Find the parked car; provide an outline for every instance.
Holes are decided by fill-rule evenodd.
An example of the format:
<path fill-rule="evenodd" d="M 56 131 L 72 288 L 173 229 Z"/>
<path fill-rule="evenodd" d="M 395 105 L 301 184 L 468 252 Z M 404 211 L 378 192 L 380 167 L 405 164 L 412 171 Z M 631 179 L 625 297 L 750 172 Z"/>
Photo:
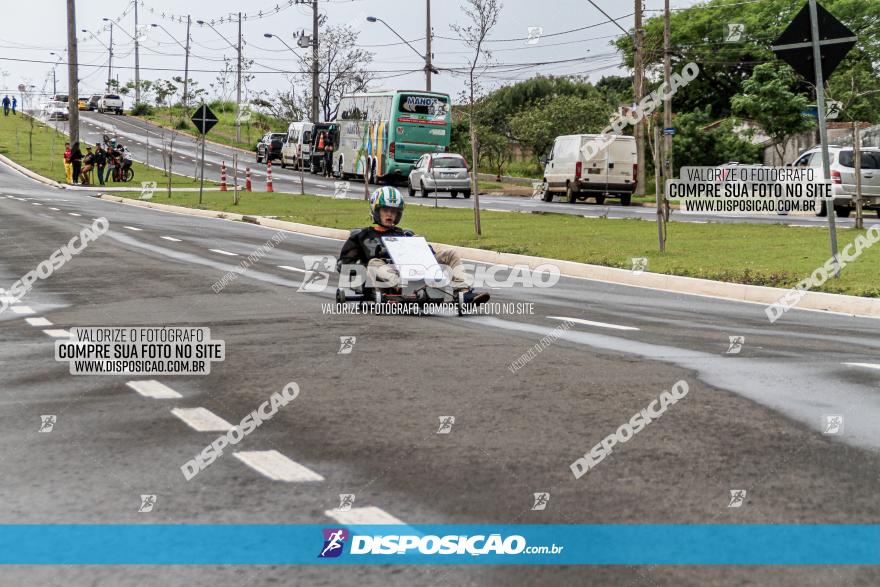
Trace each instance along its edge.
<path fill-rule="evenodd" d="M 328 145 L 332 146 L 334 153 L 338 148 L 339 135 L 337 123 L 317 123 L 312 130 L 310 152 L 310 160 L 309 169 L 312 174 L 323 173 L 325 150 Z"/>
<path fill-rule="evenodd" d="M 122 98 L 118 95 L 114 94 L 104 94 L 100 99 L 98 105 L 98 112 L 102 113 L 109 112 L 114 112 L 118 115 L 122 115 L 124 106 Z"/>
<path fill-rule="evenodd" d="M 267 162 L 272 160 L 281 159 L 281 152 L 287 137 L 286 133 L 266 133 L 257 144 L 256 149 L 256 163 Z"/>
<path fill-rule="evenodd" d="M 78 104 L 78 110 L 88 110 L 89 103 L 88 99 L 84 98 L 79 98 L 78 101 L 77 106 Z"/>
<path fill-rule="evenodd" d="M 282 149 L 281 158 L 281 165 L 283 169 L 289 166 L 299 169 L 303 165 L 303 161 L 310 159 L 311 147 L 311 139 L 314 126 L 312 123 L 303 121 L 291 123 L 288 129 L 287 139 Z"/>
<path fill-rule="evenodd" d="M 44 105 L 42 115 L 47 120 L 59 120 L 64 121 L 69 120 L 69 109 L 66 102 L 56 101 L 51 101 Z"/>
<path fill-rule="evenodd" d="M 631 136 L 582 134 L 557 137 L 549 156 L 544 159 L 544 201 L 551 202 L 554 194 L 564 194 L 565 201 L 575 203 L 580 199 L 593 197 L 597 204 L 603 204 L 607 197 L 619 198 L 621 205 L 628 206 L 637 184 L 637 156 L 635 139 Z M 607 146 L 589 159 L 587 145 L 592 141 L 608 142 Z"/>
<path fill-rule="evenodd" d="M 856 192 L 855 159 L 852 147 L 829 145 L 830 171 L 835 212 L 842 217 L 848 217 L 855 206 L 854 200 Z M 863 207 L 876 210 L 880 217 L 880 148 L 863 147 L 860 151 Z M 791 166 L 815 168 L 816 179 L 824 179 L 821 146 L 817 146 L 801 154 Z M 817 216 L 827 216 L 827 206 L 822 201 Z"/>
<path fill-rule="evenodd" d="M 98 111 L 99 105 L 102 95 L 95 94 L 97 95 L 91 95 L 88 100 L 88 111 Z"/>
<path fill-rule="evenodd" d="M 456 198 L 460 192 L 464 198 L 471 198 L 471 186 L 467 161 L 462 155 L 450 153 L 430 153 L 422 156 L 416 163 L 409 176 L 409 197 L 415 197 L 417 190 L 423 198 L 435 192 L 449 192 L 452 198 Z"/>
<path fill-rule="evenodd" d="M 54 94 L 51 99 L 50 102 L 59 102 L 68 103 L 70 97 L 66 94 Z"/>

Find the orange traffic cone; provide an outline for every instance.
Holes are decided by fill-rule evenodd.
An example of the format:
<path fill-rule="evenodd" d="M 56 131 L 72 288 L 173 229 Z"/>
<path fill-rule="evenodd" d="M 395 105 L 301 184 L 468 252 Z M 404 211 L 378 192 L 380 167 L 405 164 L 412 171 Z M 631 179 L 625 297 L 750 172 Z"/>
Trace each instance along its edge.
<path fill-rule="evenodd" d="M 227 186 L 227 173 L 225 164 L 224 160 L 221 165 L 220 186 L 220 192 L 224 192 L 228 191 Z"/>
<path fill-rule="evenodd" d="M 269 193 L 274 192 L 273 188 L 272 175 L 272 164 L 270 160 L 267 164 L 267 173 L 266 192 Z"/>
<path fill-rule="evenodd" d="M 246 178 L 245 191 L 250 192 L 252 191 L 251 175 L 251 171 L 249 167 L 247 167 L 246 170 Z"/>

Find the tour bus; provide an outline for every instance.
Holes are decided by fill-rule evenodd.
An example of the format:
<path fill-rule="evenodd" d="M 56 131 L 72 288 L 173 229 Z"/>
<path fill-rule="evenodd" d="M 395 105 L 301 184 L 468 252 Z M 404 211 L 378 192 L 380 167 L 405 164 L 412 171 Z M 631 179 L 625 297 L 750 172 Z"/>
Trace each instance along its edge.
<path fill-rule="evenodd" d="M 451 136 L 451 108 L 449 95 L 422 91 L 397 90 L 347 95 L 341 100 L 336 121 L 339 125 L 339 146 L 335 155 L 334 172 L 343 178 L 366 175 L 369 182 L 374 183 L 380 180 L 405 181 L 416 162 L 426 153 L 448 152 Z"/>

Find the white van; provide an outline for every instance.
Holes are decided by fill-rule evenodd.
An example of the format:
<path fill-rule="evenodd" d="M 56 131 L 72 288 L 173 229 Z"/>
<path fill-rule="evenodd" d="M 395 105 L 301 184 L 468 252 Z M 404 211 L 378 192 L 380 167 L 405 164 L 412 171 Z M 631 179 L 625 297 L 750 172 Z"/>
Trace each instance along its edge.
<path fill-rule="evenodd" d="M 597 204 L 603 204 L 607 197 L 620 198 L 621 205 L 628 206 L 636 187 L 637 177 L 637 152 L 634 136 L 582 134 L 556 137 L 550 156 L 545 160 L 544 181 L 546 187 L 543 198 L 547 202 L 551 202 L 554 194 L 565 194 L 565 201 L 575 203 L 579 199 L 593 197 Z M 597 153 L 590 157 L 591 152 Z"/>
<path fill-rule="evenodd" d="M 291 166 L 298 170 L 303 165 L 303 161 L 311 161 L 311 137 L 314 126 L 311 122 L 300 121 L 291 123 L 288 128 L 287 139 L 281 151 L 281 167 L 284 168 Z"/>

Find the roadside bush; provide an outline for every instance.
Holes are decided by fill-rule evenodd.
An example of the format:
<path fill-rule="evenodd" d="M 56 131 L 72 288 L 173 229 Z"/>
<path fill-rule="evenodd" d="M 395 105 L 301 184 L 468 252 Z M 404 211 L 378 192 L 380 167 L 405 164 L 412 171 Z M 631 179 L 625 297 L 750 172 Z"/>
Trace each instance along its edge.
<path fill-rule="evenodd" d="M 186 130 L 190 127 L 189 126 L 188 122 L 184 119 L 181 118 L 175 123 L 174 128 L 177 130 Z"/>
<path fill-rule="evenodd" d="M 153 114 L 153 108 L 147 103 L 142 102 L 137 104 L 131 109 L 130 114 L 136 116 L 148 116 Z"/>

